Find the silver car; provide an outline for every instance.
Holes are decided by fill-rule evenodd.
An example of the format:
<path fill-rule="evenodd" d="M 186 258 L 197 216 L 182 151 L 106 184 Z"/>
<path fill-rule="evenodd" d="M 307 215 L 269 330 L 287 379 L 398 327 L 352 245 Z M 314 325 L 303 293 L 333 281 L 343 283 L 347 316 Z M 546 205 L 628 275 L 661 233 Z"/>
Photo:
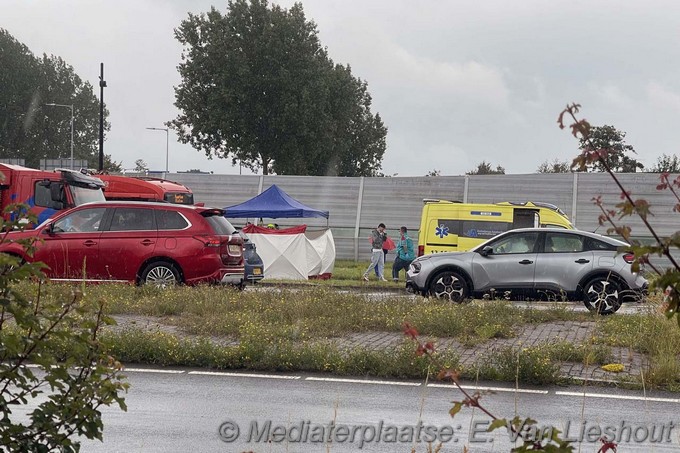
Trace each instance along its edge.
<path fill-rule="evenodd" d="M 466 252 L 437 253 L 419 257 L 412 262 L 407 273 L 407 290 L 460 303 L 470 297 L 479 297 L 487 294 L 493 297 L 527 297 L 554 300 L 583 300 L 586 307 L 601 314 L 611 314 L 618 310 L 622 302 L 639 301 L 646 292 L 648 282 L 641 274 L 631 272 L 632 253 L 618 253 L 619 249 L 629 246 L 624 242 L 597 234 L 573 230 L 559 230 L 540 228 L 515 229 L 499 235 Z"/>

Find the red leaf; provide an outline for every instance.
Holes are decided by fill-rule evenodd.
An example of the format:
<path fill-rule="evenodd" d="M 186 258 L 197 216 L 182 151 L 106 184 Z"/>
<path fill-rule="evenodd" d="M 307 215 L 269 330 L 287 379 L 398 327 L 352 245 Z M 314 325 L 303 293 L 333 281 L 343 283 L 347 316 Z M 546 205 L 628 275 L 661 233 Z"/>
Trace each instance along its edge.
<path fill-rule="evenodd" d="M 402 326 L 402 328 L 404 335 L 411 338 L 415 340 L 418 336 L 419 334 L 418 332 L 413 326 L 406 322 L 404 322 Z"/>
<path fill-rule="evenodd" d="M 603 437 L 599 440 L 603 443 L 602 447 L 598 450 L 598 453 L 606 453 L 610 451 L 610 450 L 614 453 L 618 452 L 617 451 L 617 444 L 614 442 L 607 439 Z"/>
<path fill-rule="evenodd" d="M 456 382 L 458 382 L 460 374 L 459 372 L 454 370 L 448 369 L 442 369 L 438 374 L 437 378 L 440 380 L 450 380 Z"/>

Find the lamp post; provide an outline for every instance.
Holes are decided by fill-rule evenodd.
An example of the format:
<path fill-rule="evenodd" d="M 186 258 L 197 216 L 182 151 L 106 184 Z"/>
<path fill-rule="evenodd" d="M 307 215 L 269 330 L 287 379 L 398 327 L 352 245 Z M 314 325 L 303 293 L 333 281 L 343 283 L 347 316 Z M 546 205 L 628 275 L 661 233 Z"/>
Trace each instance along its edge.
<path fill-rule="evenodd" d="M 51 103 L 46 104 L 46 106 L 52 106 L 70 108 L 71 112 L 71 121 L 70 125 L 71 129 L 71 136 L 70 157 L 70 169 L 73 170 L 74 168 L 74 107 L 72 104 L 70 105 Z"/>
<path fill-rule="evenodd" d="M 168 162 L 169 164 L 169 129 L 167 128 L 163 128 L 147 127 L 148 130 L 165 131 L 166 133 L 166 167 L 165 172 L 168 173 L 169 171 Z"/>

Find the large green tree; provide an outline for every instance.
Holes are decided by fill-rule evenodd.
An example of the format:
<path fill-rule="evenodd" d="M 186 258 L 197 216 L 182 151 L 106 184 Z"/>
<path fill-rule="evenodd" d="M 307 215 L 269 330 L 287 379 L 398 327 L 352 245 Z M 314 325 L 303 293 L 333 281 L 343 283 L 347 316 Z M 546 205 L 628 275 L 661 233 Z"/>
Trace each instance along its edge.
<path fill-rule="evenodd" d="M 609 125 L 605 125 L 591 128 L 587 139 L 581 138 L 579 149 L 600 155 L 606 162 L 609 167 L 613 172 L 628 173 L 635 172 L 639 169 L 643 169 L 644 165 L 632 157 L 627 153 L 635 153 L 633 146 L 625 142 L 626 133 L 618 130 L 614 127 Z M 597 172 L 601 172 L 605 171 L 605 167 L 599 160 L 593 159 L 585 167 L 586 171 Z"/>
<path fill-rule="evenodd" d="M 43 158 L 69 158 L 71 148 L 71 112 L 69 108 L 45 105 L 52 103 L 74 106 L 74 159 L 87 159 L 92 167 L 98 162 L 99 118 L 99 102 L 90 83 L 81 79 L 70 65 L 58 56 L 35 57 L 30 49 L 18 41 L 6 30 L 0 28 L 0 158 L 23 158 L 29 167 L 39 168 L 39 161 Z M 110 126 L 106 119 L 108 112 L 105 108 L 105 130 L 109 130 Z"/>
<path fill-rule="evenodd" d="M 386 129 L 379 115 L 371 113 L 371 101 L 366 82 L 353 76 L 350 67 L 333 63 L 318 40 L 316 24 L 306 19 L 300 3 L 286 9 L 263 0 L 230 0 L 225 15 L 213 8 L 206 14 L 190 15 L 175 31 L 175 36 L 184 48 L 179 70 L 183 82 L 175 89 L 177 106 L 182 113 L 167 125 L 177 131 L 179 139 L 211 157 L 230 158 L 255 171 L 262 169 L 262 173 L 357 176 L 372 176 L 378 173 L 386 146 Z"/>

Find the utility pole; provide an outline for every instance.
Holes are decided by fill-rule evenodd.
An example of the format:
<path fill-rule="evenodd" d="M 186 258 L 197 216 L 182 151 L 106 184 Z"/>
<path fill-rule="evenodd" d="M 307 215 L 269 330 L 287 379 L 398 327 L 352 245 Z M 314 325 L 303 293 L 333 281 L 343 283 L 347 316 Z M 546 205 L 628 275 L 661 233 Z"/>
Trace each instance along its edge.
<path fill-rule="evenodd" d="M 103 101 L 104 93 L 104 89 L 107 85 L 104 79 L 104 64 L 100 62 L 100 75 L 99 79 L 100 93 L 100 107 L 99 130 L 99 159 L 98 170 L 103 173 L 104 167 L 104 153 L 103 149 L 104 137 L 104 99 Z"/>

